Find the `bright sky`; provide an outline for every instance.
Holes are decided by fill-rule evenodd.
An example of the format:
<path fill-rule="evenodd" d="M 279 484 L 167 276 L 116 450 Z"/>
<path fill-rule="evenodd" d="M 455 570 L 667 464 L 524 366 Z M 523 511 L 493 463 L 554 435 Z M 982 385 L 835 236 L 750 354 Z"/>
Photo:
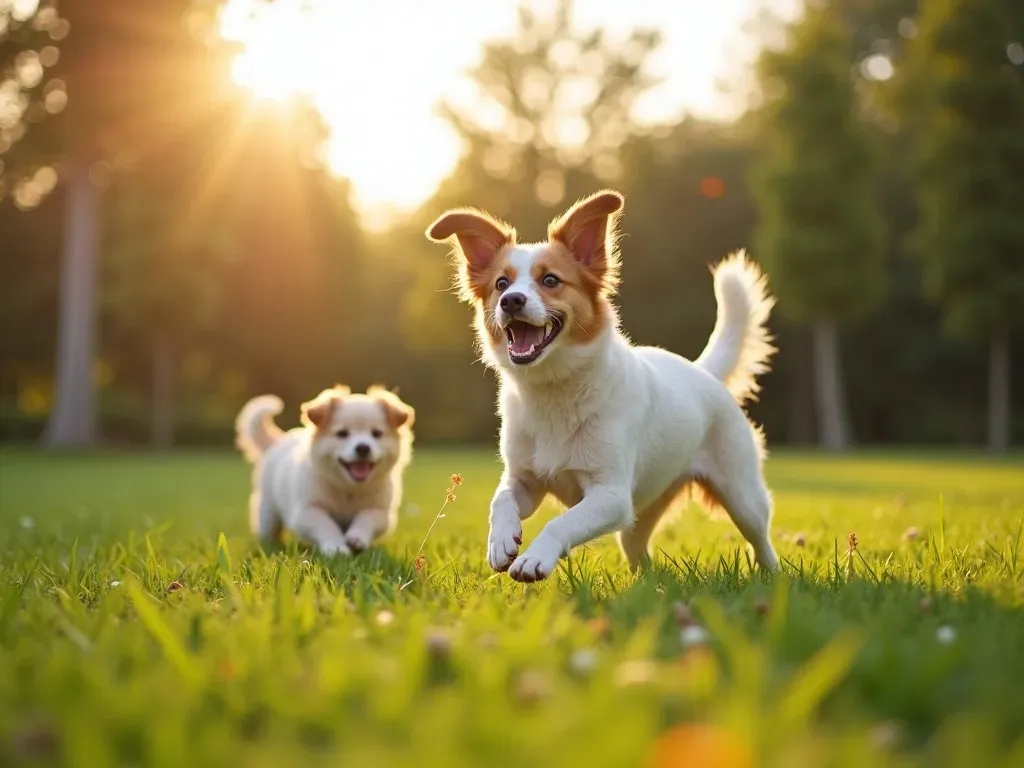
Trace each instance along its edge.
<path fill-rule="evenodd" d="M 224 36 L 242 41 L 247 48 L 235 63 L 234 79 L 262 98 L 286 98 L 297 90 L 310 94 L 333 131 L 325 152 L 330 169 L 352 180 L 359 208 L 370 226 L 385 224 L 393 213 L 411 209 L 426 199 L 456 163 L 461 147 L 455 134 L 436 114 L 436 106 L 443 98 L 470 104 L 474 92 L 462 73 L 477 61 L 484 40 L 508 35 L 515 29 L 516 0 L 278 0 L 258 17 L 251 17 L 252 0 L 229 0 L 221 26 Z M 667 79 L 637 106 L 636 120 L 649 124 L 674 119 L 686 110 L 704 116 L 728 116 L 734 107 L 718 88 L 720 77 L 734 75 L 753 55 L 741 29 L 763 0 L 576 0 L 575 21 L 581 28 L 605 27 L 613 37 L 638 26 L 656 26 L 662 30 L 665 44 L 651 62 L 650 71 Z M 792 0 L 766 0 L 774 4 L 791 4 Z"/>

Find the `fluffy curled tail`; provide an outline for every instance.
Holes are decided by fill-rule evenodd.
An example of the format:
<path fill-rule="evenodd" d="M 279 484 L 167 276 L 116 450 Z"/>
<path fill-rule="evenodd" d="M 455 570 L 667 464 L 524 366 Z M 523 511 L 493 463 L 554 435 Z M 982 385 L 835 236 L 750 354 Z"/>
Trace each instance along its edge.
<path fill-rule="evenodd" d="M 760 388 L 755 378 L 769 369 L 769 358 L 776 351 L 766 325 L 774 300 L 768 293 L 766 278 L 760 268 L 746 257 L 745 252 L 741 250 L 726 258 L 713 269 L 714 287 L 718 307 L 716 324 L 707 345 L 695 363 L 723 382 L 740 404 L 755 397 Z"/>
<path fill-rule="evenodd" d="M 283 411 L 283 404 L 281 399 L 273 395 L 262 395 L 252 399 L 243 406 L 236 419 L 236 444 L 248 461 L 253 462 L 260 458 L 284 433 L 273 421 L 273 417 Z"/>

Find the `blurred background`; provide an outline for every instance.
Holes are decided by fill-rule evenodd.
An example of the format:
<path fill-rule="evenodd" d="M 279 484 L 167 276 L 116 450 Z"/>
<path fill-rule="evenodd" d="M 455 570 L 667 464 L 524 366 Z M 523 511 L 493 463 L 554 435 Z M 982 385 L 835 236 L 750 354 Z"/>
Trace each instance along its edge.
<path fill-rule="evenodd" d="M 231 445 L 233 417 L 247 397 L 268 391 L 283 396 L 295 424 L 298 404 L 327 385 L 386 383 L 417 408 L 419 442 L 494 443 L 495 381 L 472 354 L 471 311 L 454 299 L 446 254 L 423 238 L 424 226 L 449 205 L 476 205 L 515 223 L 523 240 L 541 239 L 548 221 L 581 196 L 608 185 L 624 191 L 622 324 L 632 338 L 695 357 L 706 342 L 716 314 L 708 265 L 743 246 L 765 267 L 780 302 L 771 324 L 781 347 L 752 416 L 765 426 L 771 445 L 972 445 L 1004 452 L 1024 431 L 1024 16 L 1022 0 L 552 0 L 541 2 L 275 0 L 0 0 L 0 440 L 64 445 Z"/>

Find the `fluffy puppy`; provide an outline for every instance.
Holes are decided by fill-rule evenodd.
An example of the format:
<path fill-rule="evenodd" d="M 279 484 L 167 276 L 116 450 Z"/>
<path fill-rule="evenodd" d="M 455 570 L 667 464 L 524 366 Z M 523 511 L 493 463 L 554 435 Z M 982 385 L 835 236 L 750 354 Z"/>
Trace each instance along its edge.
<path fill-rule="evenodd" d="M 769 538 L 771 498 L 762 477 L 763 440 L 747 419 L 740 403 L 757 392 L 756 375 L 766 371 L 773 348 L 765 326 L 772 304 L 761 271 L 740 252 L 724 260 L 713 271 L 719 315 L 708 345 L 695 363 L 659 348 L 633 346 L 622 333 L 611 297 L 617 282 L 619 264 L 614 224 L 624 202 L 618 192 L 603 191 L 581 201 L 551 223 L 546 242 L 518 245 L 514 228 L 476 209 L 457 209 L 441 215 L 426 232 L 431 241 L 453 243 L 462 297 L 475 307 L 477 334 L 484 362 L 499 373 L 500 450 L 505 467 L 490 506 L 488 564 L 522 582 L 547 578 L 572 548 L 614 530 L 632 569 L 649 561 L 648 540 L 673 500 L 683 493 L 697 491 L 703 503 L 723 506 L 751 546 L 760 565 L 773 570 L 779 565 Z M 522 520 L 530 517 L 549 493 L 569 508 L 547 524 L 522 555 Z"/>
<path fill-rule="evenodd" d="M 236 419 L 237 446 L 254 466 L 250 511 L 251 531 L 262 539 L 278 538 L 283 527 L 315 545 L 326 555 L 360 552 L 393 529 L 401 499 L 403 473 L 411 458 L 413 409 L 392 393 L 376 386 L 364 394 L 353 394 L 347 387 L 335 386 L 301 406 L 303 426 L 284 432 L 272 420 L 283 409 L 282 401 L 274 395 L 259 396 L 246 403 Z"/>

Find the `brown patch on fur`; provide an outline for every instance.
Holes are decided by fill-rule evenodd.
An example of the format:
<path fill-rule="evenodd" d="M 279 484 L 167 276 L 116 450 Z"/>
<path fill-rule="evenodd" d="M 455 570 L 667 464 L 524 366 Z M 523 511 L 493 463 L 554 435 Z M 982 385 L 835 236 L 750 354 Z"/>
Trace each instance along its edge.
<path fill-rule="evenodd" d="M 497 307 L 501 292 L 496 289 L 496 281 L 504 275 L 511 282 L 518 278 L 517 270 L 509 264 L 508 250 L 503 249 L 492 261 L 489 267 L 480 273 L 477 281 L 469 282 L 464 272 L 460 272 L 461 299 L 475 305 L 478 336 L 485 335 L 496 343 L 504 339 L 504 334 L 495 321 Z"/>
<path fill-rule="evenodd" d="M 606 293 L 606 287 L 601 277 L 585 265 L 580 263 L 561 241 L 553 241 L 539 254 L 532 265 L 532 278 L 543 298 L 545 305 L 567 318 L 571 318 L 571 326 L 564 331 L 576 342 L 585 343 L 590 341 L 614 319 L 614 312 Z M 543 277 L 550 273 L 559 278 L 559 285 L 553 288 L 543 285 Z"/>
<path fill-rule="evenodd" d="M 463 208 L 451 210 L 441 215 L 427 230 L 426 236 L 434 242 L 445 242 L 454 238 L 455 247 L 453 251 L 459 278 L 460 298 L 467 301 L 484 299 L 490 287 L 501 273 L 496 265 L 502 252 L 516 243 L 516 231 L 510 225 L 476 209 Z"/>
<path fill-rule="evenodd" d="M 716 488 L 709 483 L 705 478 L 694 478 L 683 486 L 680 492 L 680 499 L 694 501 L 708 513 L 726 512 L 725 507 Z"/>
<path fill-rule="evenodd" d="M 624 197 L 614 190 L 603 190 L 579 201 L 561 216 L 550 223 L 548 231 L 549 242 L 562 244 L 575 260 L 600 284 L 602 292 L 612 293 L 618 282 L 619 272 L 619 256 L 617 248 L 617 219 L 624 203 Z"/>
<path fill-rule="evenodd" d="M 401 428 L 411 428 L 415 418 L 415 410 L 403 401 L 393 392 L 381 386 L 371 386 L 367 391 L 367 395 L 378 401 L 384 410 L 387 421 L 392 430 L 397 431 Z"/>
<path fill-rule="evenodd" d="M 351 393 L 350 388 L 342 385 L 335 385 L 334 387 L 324 390 L 311 400 L 301 404 L 301 420 L 307 426 L 319 429 L 329 424 L 335 408 L 343 399 Z"/>
<path fill-rule="evenodd" d="M 496 308 L 498 291 L 495 286 L 497 280 L 502 276 L 507 277 L 510 282 L 515 280 L 517 272 L 508 262 L 508 248 L 502 248 L 485 268 L 474 270 L 464 261 L 459 261 L 458 268 L 460 297 L 466 302 L 481 301 L 487 304 L 492 311 Z"/>

